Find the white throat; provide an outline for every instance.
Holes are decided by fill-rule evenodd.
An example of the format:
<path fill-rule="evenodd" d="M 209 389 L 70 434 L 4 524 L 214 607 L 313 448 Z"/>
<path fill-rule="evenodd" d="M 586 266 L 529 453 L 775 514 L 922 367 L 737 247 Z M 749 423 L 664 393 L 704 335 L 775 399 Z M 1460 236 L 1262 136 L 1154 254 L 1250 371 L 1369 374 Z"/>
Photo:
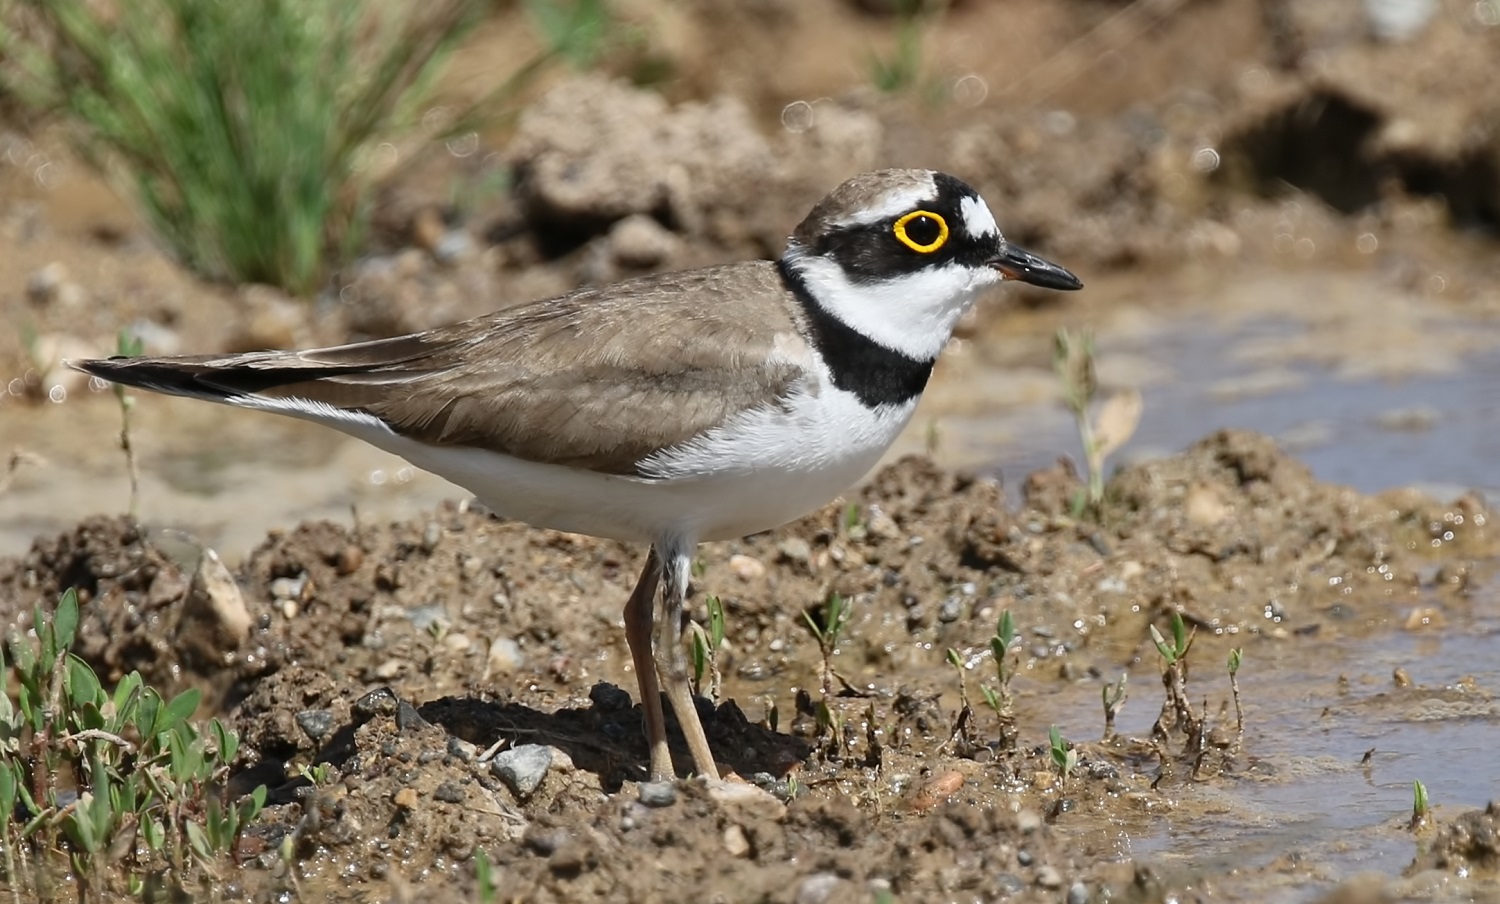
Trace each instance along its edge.
<path fill-rule="evenodd" d="M 982 291 L 1000 281 L 1000 274 L 989 268 L 977 269 L 953 263 L 867 284 L 855 284 L 836 261 L 811 254 L 800 245 L 791 244 L 782 259 L 787 268 L 800 276 L 813 300 L 836 319 L 880 345 L 924 362 L 936 358 L 950 339 L 959 318 L 972 306 Z"/>

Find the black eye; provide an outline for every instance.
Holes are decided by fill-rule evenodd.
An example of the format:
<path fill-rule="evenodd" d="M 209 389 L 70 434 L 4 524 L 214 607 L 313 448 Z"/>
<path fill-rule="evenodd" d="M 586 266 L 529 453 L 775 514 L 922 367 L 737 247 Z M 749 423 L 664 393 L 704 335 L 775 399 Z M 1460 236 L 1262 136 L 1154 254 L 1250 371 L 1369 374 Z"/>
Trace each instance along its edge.
<path fill-rule="evenodd" d="M 893 227 L 894 235 L 908 248 L 921 253 L 931 253 L 941 248 L 949 239 L 949 231 L 947 223 L 941 215 L 926 210 L 918 210 L 905 215 L 896 221 Z"/>

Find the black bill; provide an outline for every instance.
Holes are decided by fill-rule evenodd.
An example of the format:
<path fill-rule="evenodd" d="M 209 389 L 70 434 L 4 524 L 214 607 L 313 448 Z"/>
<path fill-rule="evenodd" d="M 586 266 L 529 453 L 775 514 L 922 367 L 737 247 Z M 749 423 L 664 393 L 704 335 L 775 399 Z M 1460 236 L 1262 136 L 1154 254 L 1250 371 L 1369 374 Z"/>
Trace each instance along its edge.
<path fill-rule="evenodd" d="M 999 256 L 990 262 L 1007 279 L 1020 281 L 1040 287 L 1057 290 L 1079 290 L 1084 285 L 1073 273 L 1060 266 L 1013 245 L 1007 243 Z"/>

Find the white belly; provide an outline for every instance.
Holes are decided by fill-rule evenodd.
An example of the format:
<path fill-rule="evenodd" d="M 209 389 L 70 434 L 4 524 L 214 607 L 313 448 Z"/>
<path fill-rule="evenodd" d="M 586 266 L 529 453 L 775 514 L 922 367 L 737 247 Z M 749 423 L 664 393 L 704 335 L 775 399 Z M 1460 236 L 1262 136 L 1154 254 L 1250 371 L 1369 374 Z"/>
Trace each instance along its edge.
<path fill-rule="evenodd" d="M 349 431 L 467 489 L 499 515 L 540 527 L 628 541 L 656 542 L 670 536 L 691 542 L 732 538 L 776 527 L 822 506 L 858 481 L 879 459 L 911 417 L 915 402 L 871 410 L 847 393 L 825 384 L 817 394 L 796 394 L 785 407 L 749 412 L 693 441 L 647 459 L 644 466 L 650 477 L 616 476 L 527 461 L 475 448 L 426 446 L 377 428 Z"/>

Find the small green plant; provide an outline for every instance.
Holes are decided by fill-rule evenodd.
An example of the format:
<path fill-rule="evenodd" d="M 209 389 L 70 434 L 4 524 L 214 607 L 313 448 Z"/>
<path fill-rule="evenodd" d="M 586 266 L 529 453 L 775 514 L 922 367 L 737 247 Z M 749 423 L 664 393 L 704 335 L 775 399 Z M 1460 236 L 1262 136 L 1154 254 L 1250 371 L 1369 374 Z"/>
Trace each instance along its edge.
<path fill-rule="evenodd" d="M 1055 724 L 1049 727 L 1049 748 L 1052 761 L 1062 781 L 1066 783 L 1077 763 L 1078 757 L 1076 749 L 1062 737 L 1060 731 Z"/>
<path fill-rule="evenodd" d="M 850 616 L 850 610 L 847 601 L 838 593 L 830 591 L 822 605 L 815 610 L 804 610 L 803 614 L 805 622 L 818 644 L 822 660 L 821 677 L 823 698 L 827 701 L 833 694 L 832 686 L 835 674 L 831 664 L 832 657 L 838 646 L 842 633 Z"/>
<path fill-rule="evenodd" d="M 1076 518 L 1088 510 L 1097 517 L 1103 500 L 1105 463 L 1109 455 L 1128 442 L 1139 424 L 1143 402 L 1138 390 L 1128 389 L 1111 396 L 1100 409 L 1097 421 L 1090 412 L 1098 392 L 1093 334 L 1087 331 L 1077 334 L 1061 328 L 1054 338 L 1054 368 L 1062 388 L 1064 403 L 1074 416 L 1088 471 L 1087 493 L 1074 498 L 1073 513 Z"/>
<path fill-rule="evenodd" d="M 1180 612 L 1173 612 L 1171 626 L 1173 641 L 1169 644 L 1154 624 L 1148 627 L 1154 644 L 1167 666 L 1178 665 L 1185 659 L 1194 637 L 1189 633 Z"/>
<path fill-rule="evenodd" d="M 923 0 L 897 0 L 897 23 L 895 33 L 895 46 L 890 56 L 874 55 L 871 59 L 871 80 L 878 90 L 887 93 L 898 93 L 914 89 L 919 85 L 923 72 L 922 47 L 928 19 L 923 13 Z"/>
<path fill-rule="evenodd" d="M 298 764 L 297 775 L 316 787 L 323 787 L 327 784 L 331 771 L 329 763 L 319 763 L 309 764 Z"/>
<path fill-rule="evenodd" d="M 1015 672 L 1015 666 L 1012 661 L 1013 649 L 1018 636 L 1013 615 L 1007 608 L 1000 614 L 995 634 L 991 637 L 989 644 L 996 670 L 997 687 L 993 689 L 986 685 L 981 685 L 981 693 L 989 707 L 1001 718 L 1008 717 L 1012 703 L 1010 684 Z"/>
<path fill-rule="evenodd" d="M 956 649 L 948 648 L 946 652 L 946 661 L 953 666 L 958 677 L 961 705 L 964 710 L 969 710 L 970 706 L 966 686 L 966 674 L 967 669 L 962 656 Z"/>
<path fill-rule="evenodd" d="M 474 858 L 475 874 L 479 904 L 492 904 L 497 898 L 497 884 L 492 865 L 486 852 L 481 848 L 475 851 Z"/>
<path fill-rule="evenodd" d="M 140 891 L 144 875 L 169 876 L 180 886 L 194 869 L 212 873 L 236 851 L 241 832 L 265 804 L 265 787 L 238 801 L 227 800 L 222 789 L 238 750 L 239 738 L 214 719 L 203 734 L 188 721 L 199 703 L 199 692 L 191 689 L 168 700 L 132 671 L 110 693 L 87 663 L 68 651 L 80 620 L 77 596 L 69 589 L 51 614 L 36 606 L 33 619 L 34 642 L 12 629 L 0 657 L 0 846 L 4 846 L 5 879 L 14 888 L 30 887 L 44 899 L 61 856 L 77 880 L 80 900 L 107 900 L 120 891 Z"/>
<path fill-rule="evenodd" d="M 840 524 L 842 534 L 849 539 L 856 540 L 862 539 L 866 533 L 866 529 L 861 508 L 857 502 L 850 502 L 845 507 L 842 513 Z"/>
<path fill-rule="evenodd" d="M 1412 813 L 1408 828 L 1414 830 L 1422 827 L 1428 823 L 1430 815 L 1430 804 L 1427 790 L 1423 782 L 1418 780 L 1413 782 L 1413 798 Z"/>
<path fill-rule="evenodd" d="M 138 518 L 139 504 L 139 472 L 131 439 L 131 415 L 135 402 L 134 396 L 128 393 L 124 384 L 115 383 L 112 388 L 121 412 L 121 429 L 119 437 L 119 444 L 125 457 L 130 489 L 129 514 L 132 520 Z M 116 355 L 126 357 L 140 357 L 143 352 L 143 344 L 140 338 L 122 329 L 117 336 Z"/>
<path fill-rule="evenodd" d="M 1116 716 L 1128 697 L 1127 690 L 1128 675 L 1123 672 L 1117 682 L 1107 683 L 1101 688 L 1101 700 L 1104 712 L 1104 727 L 1103 740 L 1108 741 L 1115 737 L 1115 726 Z"/>
<path fill-rule="evenodd" d="M 557 54 L 583 54 L 602 0 L 532 3 L 544 36 L 568 41 L 519 66 L 499 89 L 445 124 L 422 116 L 438 72 L 451 50 L 489 10 L 488 0 L 432 0 L 426 3 L 309 3 L 292 0 L 145 0 L 103 5 L 87 0 L 16 0 L 15 6 L 29 13 L 36 34 L 23 38 L 0 27 L 0 57 L 10 57 L 19 76 L 8 87 L 39 109 L 67 113 L 80 151 L 100 168 L 123 177 L 150 226 L 186 265 L 211 279 L 274 284 L 301 296 L 320 290 L 330 273 L 354 255 L 366 234 L 373 189 L 388 167 L 379 164 L 377 147 L 472 131 L 477 120 L 514 101 L 520 88 Z"/>
<path fill-rule="evenodd" d="M 708 615 L 708 625 L 706 629 L 695 621 L 689 623 L 692 640 L 691 654 L 694 673 L 693 682 L 694 693 L 701 696 L 705 674 L 709 677 L 708 696 L 717 702 L 721 693 L 722 677 L 717 664 L 717 654 L 725 642 L 726 623 L 724 607 L 718 596 L 709 595 L 705 601 Z"/>
<path fill-rule="evenodd" d="M 1244 727 L 1244 719 L 1237 676 L 1239 670 L 1243 662 L 1243 648 L 1235 648 L 1230 651 L 1227 664 L 1236 719 L 1236 730 L 1239 737 L 1243 737 Z"/>

